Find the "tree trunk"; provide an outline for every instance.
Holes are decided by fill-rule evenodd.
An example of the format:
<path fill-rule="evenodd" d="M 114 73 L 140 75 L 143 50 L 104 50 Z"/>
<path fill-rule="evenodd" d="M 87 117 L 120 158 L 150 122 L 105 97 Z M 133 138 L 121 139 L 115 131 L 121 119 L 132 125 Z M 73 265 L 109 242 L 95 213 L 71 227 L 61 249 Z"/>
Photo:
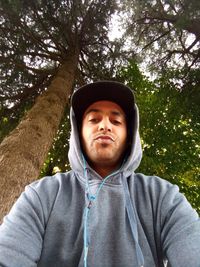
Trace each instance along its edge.
<path fill-rule="evenodd" d="M 0 199 L 0 221 L 10 209 L 14 202 L 27 184 L 34 180 L 36 180 L 39 175 L 40 171 L 57 131 L 59 127 L 59 124 L 68 101 L 69 96 L 72 90 L 73 85 L 78 62 L 78 52 L 76 52 L 72 55 L 70 55 L 59 69 L 48 90 L 38 97 L 35 104 L 18 126 L 17 128 L 13 130 L 9 136 L 4 139 L 0 146 L 0 186 L 1 190 Z"/>

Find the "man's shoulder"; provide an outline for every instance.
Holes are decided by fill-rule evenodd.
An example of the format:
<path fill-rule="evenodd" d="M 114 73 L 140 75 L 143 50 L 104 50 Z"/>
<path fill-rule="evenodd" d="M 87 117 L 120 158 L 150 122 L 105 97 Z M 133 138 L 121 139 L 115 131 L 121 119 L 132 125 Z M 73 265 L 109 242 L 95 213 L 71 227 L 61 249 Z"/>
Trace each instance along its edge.
<path fill-rule="evenodd" d="M 71 182 L 71 180 L 74 176 L 74 175 L 73 171 L 67 171 L 69 172 L 61 173 L 56 173 L 55 175 L 51 176 L 46 176 L 35 181 L 28 185 L 26 188 L 27 191 L 27 189 L 35 191 L 38 195 L 50 194 L 52 196 L 57 194 L 63 187 L 67 187 L 67 184 Z"/>
<path fill-rule="evenodd" d="M 146 199 L 151 200 L 151 202 L 156 204 L 156 206 L 158 202 L 163 203 L 167 202 L 165 201 L 167 200 L 176 198 L 183 199 L 184 197 L 180 192 L 179 187 L 175 184 L 173 184 L 166 180 L 157 176 L 148 176 L 140 173 L 136 173 L 138 174 L 133 175 L 132 184 L 132 189 L 134 193 L 138 198 L 148 200 Z"/>
<path fill-rule="evenodd" d="M 140 203 L 144 203 L 146 206 L 151 205 L 155 207 L 157 211 L 160 210 L 161 214 L 168 214 L 172 212 L 176 207 L 180 207 L 177 209 L 180 211 L 191 213 L 193 214 L 194 212 L 190 204 L 187 200 L 185 196 L 180 192 L 179 187 L 175 184 L 173 184 L 168 181 L 156 176 L 148 176 L 141 174 L 135 174 L 133 177 L 134 182 L 133 183 L 133 194 L 136 195 L 136 200 Z"/>
<path fill-rule="evenodd" d="M 162 188 L 167 190 L 172 187 L 177 187 L 177 186 L 166 180 L 160 177 L 153 175 L 145 175 L 141 173 L 135 173 L 133 176 L 134 183 L 137 185 L 143 186 L 151 188 L 156 188 L 154 187 Z"/>

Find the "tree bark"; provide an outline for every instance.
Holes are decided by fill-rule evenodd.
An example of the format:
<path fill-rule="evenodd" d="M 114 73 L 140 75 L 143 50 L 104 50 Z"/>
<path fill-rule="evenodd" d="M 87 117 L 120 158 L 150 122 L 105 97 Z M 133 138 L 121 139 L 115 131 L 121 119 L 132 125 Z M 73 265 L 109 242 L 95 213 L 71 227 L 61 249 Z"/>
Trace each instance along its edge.
<path fill-rule="evenodd" d="M 9 136 L 4 139 L 0 146 L 0 186 L 1 190 L 0 199 L 0 221 L 6 213 L 7 213 L 26 185 L 34 180 L 36 180 L 39 175 L 40 171 L 57 131 L 65 108 L 68 102 L 69 96 L 72 91 L 72 87 L 74 82 L 75 74 L 77 68 L 79 52 L 78 49 L 73 54 L 69 55 L 63 64 L 62 64 L 47 90 L 37 99 L 35 104 L 18 126 L 17 128 L 13 130 Z"/>

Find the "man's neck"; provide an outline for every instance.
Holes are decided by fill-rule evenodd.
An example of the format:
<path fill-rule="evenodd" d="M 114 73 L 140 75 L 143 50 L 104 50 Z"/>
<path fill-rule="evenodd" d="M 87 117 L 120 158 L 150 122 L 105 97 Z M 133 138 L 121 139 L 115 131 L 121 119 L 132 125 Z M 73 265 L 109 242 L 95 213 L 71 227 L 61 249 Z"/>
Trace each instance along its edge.
<path fill-rule="evenodd" d="M 86 159 L 92 169 L 101 176 L 102 179 L 106 178 L 109 175 L 113 173 L 118 170 L 121 166 L 122 164 L 122 162 L 121 159 L 118 163 L 112 164 L 110 162 L 106 161 L 107 162 L 103 162 L 99 163 L 101 162 L 95 163 L 97 162 L 91 162 L 87 157 Z"/>
<path fill-rule="evenodd" d="M 119 168 L 119 166 L 113 166 L 115 167 L 107 166 L 91 166 L 102 178 L 103 179 L 107 177 L 107 176 L 111 174 Z"/>

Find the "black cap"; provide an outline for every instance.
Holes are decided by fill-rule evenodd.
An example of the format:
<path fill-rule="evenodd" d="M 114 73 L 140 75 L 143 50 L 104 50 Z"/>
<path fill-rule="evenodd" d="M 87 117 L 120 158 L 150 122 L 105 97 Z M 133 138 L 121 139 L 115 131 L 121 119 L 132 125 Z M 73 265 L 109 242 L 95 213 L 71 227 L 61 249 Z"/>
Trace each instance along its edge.
<path fill-rule="evenodd" d="M 135 101 L 133 93 L 130 88 L 121 83 L 113 81 L 99 81 L 97 82 L 91 83 L 77 89 L 72 96 L 71 104 L 74 111 L 77 122 L 80 126 L 84 112 L 92 103 L 99 101 L 105 100 L 114 102 L 118 104 L 122 108 L 125 113 L 127 118 L 127 123 L 130 127 L 129 123 L 134 119 L 135 115 L 135 104 L 134 106 Z"/>

